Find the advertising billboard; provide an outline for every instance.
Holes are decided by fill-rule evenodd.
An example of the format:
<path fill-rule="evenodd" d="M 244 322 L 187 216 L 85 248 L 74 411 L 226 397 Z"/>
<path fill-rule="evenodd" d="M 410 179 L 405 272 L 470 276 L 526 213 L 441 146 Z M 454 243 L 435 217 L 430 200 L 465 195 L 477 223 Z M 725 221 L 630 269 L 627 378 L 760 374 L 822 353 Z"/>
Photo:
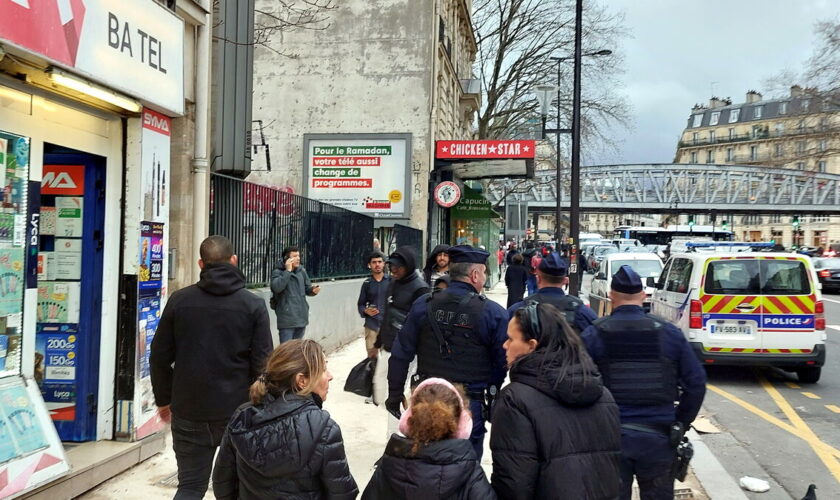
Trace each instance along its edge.
<path fill-rule="evenodd" d="M 304 192 L 306 197 L 377 218 L 409 218 L 410 203 L 411 134 L 305 134 L 304 139 Z"/>

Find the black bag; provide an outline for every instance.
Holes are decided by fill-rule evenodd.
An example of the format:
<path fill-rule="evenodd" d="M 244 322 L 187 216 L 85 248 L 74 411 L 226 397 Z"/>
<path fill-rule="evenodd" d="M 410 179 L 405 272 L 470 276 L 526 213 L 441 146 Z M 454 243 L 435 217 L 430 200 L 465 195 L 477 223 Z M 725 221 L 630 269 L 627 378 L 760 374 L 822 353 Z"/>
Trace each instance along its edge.
<path fill-rule="evenodd" d="M 349 374 L 344 387 L 344 391 L 353 393 L 365 397 L 371 397 L 373 393 L 373 381 L 374 373 L 377 361 L 377 358 L 366 358 L 361 362 L 354 366 Z"/>

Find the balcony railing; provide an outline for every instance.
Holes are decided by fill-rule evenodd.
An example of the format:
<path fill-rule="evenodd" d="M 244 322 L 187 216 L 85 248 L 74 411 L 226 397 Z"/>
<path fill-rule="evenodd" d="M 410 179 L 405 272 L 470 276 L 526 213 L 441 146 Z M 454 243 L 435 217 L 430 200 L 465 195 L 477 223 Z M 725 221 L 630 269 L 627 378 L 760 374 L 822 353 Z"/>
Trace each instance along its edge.
<path fill-rule="evenodd" d="M 798 127 L 782 130 L 763 130 L 759 132 L 751 133 L 716 136 L 713 140 L 708 137 L 679 141 L 679 148 L 703 146 L 709 145 L 764 140 L 785 137 L 792 137 L 802 135 L 810 135 L 840 133 L 840 127 L 834 126 L 818 126 L 814 127 Z"/>

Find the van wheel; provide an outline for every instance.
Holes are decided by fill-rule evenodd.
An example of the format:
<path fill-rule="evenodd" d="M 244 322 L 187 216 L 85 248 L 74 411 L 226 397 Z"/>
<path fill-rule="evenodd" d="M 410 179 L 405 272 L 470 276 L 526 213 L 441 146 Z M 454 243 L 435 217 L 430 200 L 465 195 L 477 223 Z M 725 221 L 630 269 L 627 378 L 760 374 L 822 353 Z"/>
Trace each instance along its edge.
<path fill-rule="evenodd" d="M 821 374 L 821 367 L 806 367 L 802 368 L 798 368 L 795 370 L 801 383 L 807 383 L 809 384 L 818 382 L 820 378 Z"/>

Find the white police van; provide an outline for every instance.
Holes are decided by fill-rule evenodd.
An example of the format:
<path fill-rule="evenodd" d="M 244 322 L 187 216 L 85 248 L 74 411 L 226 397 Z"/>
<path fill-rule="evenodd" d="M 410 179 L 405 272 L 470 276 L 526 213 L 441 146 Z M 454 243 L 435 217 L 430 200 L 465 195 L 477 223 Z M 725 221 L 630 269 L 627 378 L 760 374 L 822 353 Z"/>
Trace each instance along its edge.
<path fill-rule="evenodd" d="M 824 307 L 817 277 L 809 258 L 798 254 L 748 251 L 758 245 L 726 242 L 690 244 L 685 253 L 672 254 L 654 287 L 651 310 L 655 314 L 680 327 L 701 362 L 709 364 L 773 366 L 796 372 L 801 383 L 814 383 L 819 380 L 826 353 Z"/>

